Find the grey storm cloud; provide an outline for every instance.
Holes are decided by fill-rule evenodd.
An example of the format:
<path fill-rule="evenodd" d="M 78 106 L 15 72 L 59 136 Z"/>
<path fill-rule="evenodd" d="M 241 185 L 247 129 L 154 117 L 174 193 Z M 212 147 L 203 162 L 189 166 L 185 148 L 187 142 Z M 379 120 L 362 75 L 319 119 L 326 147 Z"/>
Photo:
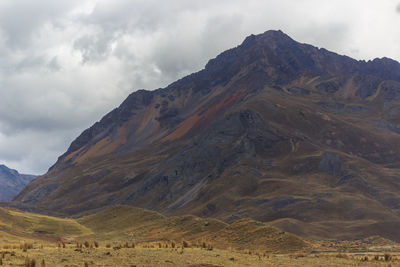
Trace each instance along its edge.
<path fill-rule="evenodd" d="M 83 63 L 92 62 L 98 62 L 107 59 L 111 51 L 111 40 L 104 34 L 99 34 L 95 35 L 87 35 L 80 38 L 74 42 L 74 49 L 81 51 Z"/>
<path fill-rule="evenodd" d="M 19 0 L 12 1 L 6 0 L 0 4 L 0 24 L 3 31 L 2 33 L 6 39 L 8 44 L 8 48 L 15 49 L 23 49 L 29 46 L 33 38 L 38 38 L 37 34 L 41 34 L 37 30 L 47 23 L 54 25 L 62 25 L 61 20 L 57 18 L 61 18 L 79 3 L 77 0 L 65 1 L 39 0 L 41 1 Z"/>
<path fill-rule="evenodd" d="M 334 0 L 330 1 L 310 0 L 295 1 L 289 0 L 247 0 L 206 0 L 202 1 L 182 0 L 110 0 L 1 0 L 0 8 L 0 162 L 25 173 L 41 174 L 46 171 L 68 147 L 71 142 L 85 129 L 121 103 L 129 93 L 140 88 L 153 89 L 163 87 L 183 76 L 202 69 L 207 61 L 225 50 L 240 44 L 246 36 L 272 29 L 281 29 L 295 39 L 361 59 L 368 59 L 385 56 L 400 59 L 400 28 L 396 27 L 400 18 L 397 13 L 393 14 L 393 6 L 399 12 L 398 0 L 377 1 L 371 0 Z"/>
<path fill-rule="evenodd" d="M 400 13 L 400 3 L 398 3 L 396 7 L 396 12 L 399 13 Z"/>

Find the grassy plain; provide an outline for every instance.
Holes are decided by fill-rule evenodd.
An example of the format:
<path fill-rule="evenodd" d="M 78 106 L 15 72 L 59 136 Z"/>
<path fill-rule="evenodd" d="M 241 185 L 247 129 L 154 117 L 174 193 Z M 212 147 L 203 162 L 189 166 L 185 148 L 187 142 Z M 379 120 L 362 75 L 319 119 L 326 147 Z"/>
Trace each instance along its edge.
<path fill-rule="evenodd" d="M 175 266 L 336 266 L 400 266 L 400 247 L 396 243 L 377 237 L 356 241 L 308 241 L 265 224 L 250 220 L 243 220 L 230 225 L 217 220 L 200 218 L 193 216 L 166 217 L 158 213 L 128 206 L 117 206 L 96 214 L 77 219 L 52 217 L 5 208 L 0 208 L 0 266 Z"/>

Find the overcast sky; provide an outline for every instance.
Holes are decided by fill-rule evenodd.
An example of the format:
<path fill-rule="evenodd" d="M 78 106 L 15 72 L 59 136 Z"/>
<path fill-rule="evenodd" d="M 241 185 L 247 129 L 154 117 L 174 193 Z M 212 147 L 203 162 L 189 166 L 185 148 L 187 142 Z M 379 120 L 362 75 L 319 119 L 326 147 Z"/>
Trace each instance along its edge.
<path fill-rule="evenodd" d="M 142 88 L 151 90 L 165 86 L 183 76 L 203 68 L 207 61 L 225 50 L 241 43 L 246 36 L 263 32 L 270 29 L 280 29 L 298 41 L 308 43 L 359 59 L 371 59 L 384 56 L 400 60 L 400 0 L 394 0 L 278 0 L 201 0 L 105 0 L 0 0 L 0 162 L 23 173 L 44 174 L 80 133 L 112 109 L 120 104 L 129 93 Z"/>

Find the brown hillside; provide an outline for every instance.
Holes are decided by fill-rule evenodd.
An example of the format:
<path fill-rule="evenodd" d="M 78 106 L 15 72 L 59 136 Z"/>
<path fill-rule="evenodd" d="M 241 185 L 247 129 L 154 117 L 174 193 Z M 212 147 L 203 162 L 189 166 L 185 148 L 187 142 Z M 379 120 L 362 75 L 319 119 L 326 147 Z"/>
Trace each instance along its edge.
<path fill-rule="evenodd" d="M 76 219 L 53 217 L 6 208 L 0 208 L 0 249 L 4 246 L 12 247 L 23 242 L 42 243 L 52 244 L 57 242 L 72 243 L 99 240 L 104 244 L 123 243 L 127 242 L 136 244 L 175 243 L 177 247 L 186 241 L 190 247 L 210 246 L 223 250 L 232 249 L 240 251 L 249 250 L 273 253 L 287 253 L 303 251 L 310 251 L 312 244 L 292 234 L 282 233 L 279 229 L 260 222 L 245 220 L 230 225 L 214 219 L 206 219 L 193 216 L 181 216 L 167 217 L 155 212 L 129 206 L 116 206 L 95 214 Z"/>

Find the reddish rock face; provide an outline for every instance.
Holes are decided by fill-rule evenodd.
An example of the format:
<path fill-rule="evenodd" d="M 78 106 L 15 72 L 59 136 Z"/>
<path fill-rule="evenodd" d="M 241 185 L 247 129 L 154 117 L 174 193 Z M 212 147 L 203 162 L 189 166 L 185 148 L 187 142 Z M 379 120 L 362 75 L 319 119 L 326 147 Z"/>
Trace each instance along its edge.
<path fill-rule="evenodd" d="M 35 176 L 31 175 L 19 174 L 16 170 L 10 169 L 4 165 L 0 165 L 0 201 L 9 201 L 19 193 L 29 182 L 35 178 Z"/>
<path fill-rule="evenodd" d="M 400 158 L 400 63 L 386 58 L 366 62 L 356 60 L 305 44 L 298 43 L 280 31 L 268 31 L 263 34 L 250 36 L 240 45 L 221 54 L 206 65 L 205 69 L 179 80 L 165 88 L 152 91 L 140 90 L 131 94 L 124 102 L 79 136 L 46 174 L 30 183 L 14 200 L 14 205 L 58 214 L 77 215 L 115 204 L 129 204 L 159 211 L 168 214 L 191 214 L 214 217 L 230 222 L 245 217 L 266 221 L 293 232 L 312 237 L 350 238 L 376 234 L 400 240 L 400 233 L 395 226 L 400 220 L 400 186 L 398 179 Z"/>

